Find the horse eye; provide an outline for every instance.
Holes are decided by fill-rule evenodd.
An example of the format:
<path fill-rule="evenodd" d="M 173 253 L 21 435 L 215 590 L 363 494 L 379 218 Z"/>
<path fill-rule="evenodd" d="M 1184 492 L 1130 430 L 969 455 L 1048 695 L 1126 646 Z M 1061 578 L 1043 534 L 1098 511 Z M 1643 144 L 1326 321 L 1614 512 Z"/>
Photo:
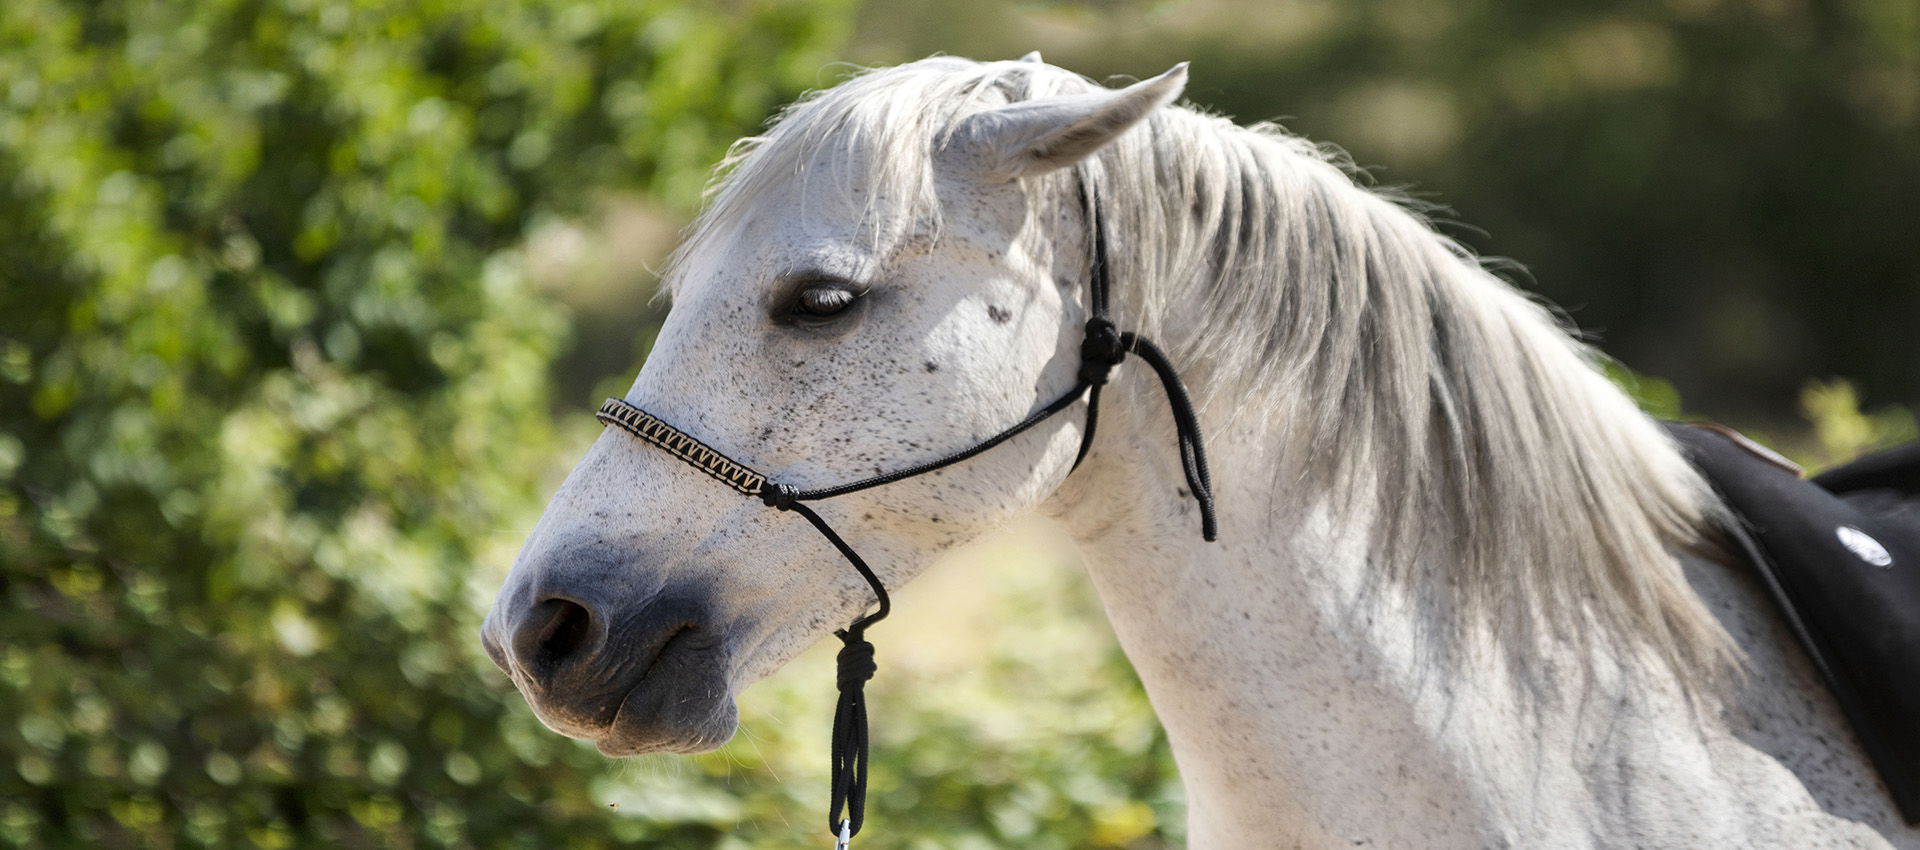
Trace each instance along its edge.
<path fill-rule="evenodd" d="M 847 309 L 857 300 L 857 294 L 847 289 L 834 286 L 813 286 L 800 292 L 796 304 L 796 312 L 805 316 L 819 318 L 831 317 Z"/>

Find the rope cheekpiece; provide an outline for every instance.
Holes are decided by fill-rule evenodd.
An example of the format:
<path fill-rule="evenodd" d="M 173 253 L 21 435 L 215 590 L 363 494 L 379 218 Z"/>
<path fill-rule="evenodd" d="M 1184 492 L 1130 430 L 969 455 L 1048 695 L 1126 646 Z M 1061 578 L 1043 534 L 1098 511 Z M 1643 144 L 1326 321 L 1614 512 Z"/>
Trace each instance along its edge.
<path fill-rule="evenodd" d="M 760 498 L 770 509 L 802 515 L 856 570 L 874 592 L 876 607 L 836 634 L 844 643 L 837 659 L 837 699 L 832 738 L 832 793 L 827 826 L 842 849 L 863 826 L 870 750 L 863 685 L 875 674 L 874 646 L 863 637 L 867 628 L 890 614 L 890 596 L 873 570 L 807 503 L 910 478 L 972 458 L 1008 440 L 1086 398 L 1087 408 L 1081 443 L 1073 465 L 1076 469 L 1091 447 L 1097 423 L 1099 395 L 1115 367 L 1132 353 L 1148 363 L 1160 380 L 1175 423 L 1183 469 L 1188 486 L 1200 508 L 1203 539 L 1213 542 L 1218 536 L 1211 482 L 1196 411 L 1168 357 L 1150 341 L 1131 332 L 1120 332 L 1108 316 L 1109 276 L 1106 230 L 1099 206 L 1089 200 L 1084 179 L 1080 184 L 1080 200 L 1087 210 L 1092 238 L 1088 320 L 1075 387 L 1020 422 L 968 448 L 922 464 L 838 486 L 804 489 L 775 481 L 621 399 L 606 399 L 595 417 L 665 451 L 744 495 Z"/>

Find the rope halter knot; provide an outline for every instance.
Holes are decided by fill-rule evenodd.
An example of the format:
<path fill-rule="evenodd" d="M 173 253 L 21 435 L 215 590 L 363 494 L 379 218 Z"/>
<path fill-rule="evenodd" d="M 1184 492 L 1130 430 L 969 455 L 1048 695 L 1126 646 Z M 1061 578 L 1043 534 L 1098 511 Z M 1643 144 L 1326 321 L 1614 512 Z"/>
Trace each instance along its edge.
<path fill-rule="evenodd" d="M 794 486 L 767 481 L 762 486 L 758 494 L 766 506 L 780 511 L 790 511 L 798 498 L 798 490 Z"/>
<path fill-rule="evenodd" d="M 1105 317 L 1096 317 L 1088 320 L 1080 349 L 1081 363 L 1077 379 L 1086 386 L 1101 386 L 1107 382 L 1113 368 L 1122 362 L 1127 357 L 1127 349 L 1121 334 L 1113 322 Z"/>
<path fill-rule="evenodd" d="M 835 633 L 844 643 L 836 658 L 837 688 L 842 693 L 861 690 L 867 681 L 872 679 L 877 670 L 874 645 L 859 634 L 846 630 Z"/>

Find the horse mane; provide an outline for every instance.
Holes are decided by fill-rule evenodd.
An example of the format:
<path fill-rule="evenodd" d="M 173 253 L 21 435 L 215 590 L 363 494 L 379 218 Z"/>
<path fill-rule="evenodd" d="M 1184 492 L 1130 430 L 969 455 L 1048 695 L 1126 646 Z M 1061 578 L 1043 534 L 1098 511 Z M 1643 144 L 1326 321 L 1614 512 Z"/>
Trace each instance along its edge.
<path fill-rule="evenodd" d="M 1406 200 L 1360 186 L 1340 155 L 1265 123 L 1247 127 L 1185 107 L 1168 107 L 1106 147 L 1079 171 L 1101 203 L 1112 239 L 1116 320 L 1170 345 L 1206 411 L 1278 424 L 1277 488 L 1334 495 L 1333 514 L 1370 522 L 1372 556 L 1384 579 L 1440 589 L 1456 629 L 1492 628 L 1504 641 L 1589 640 L 1604 634 L 1638 643 L 1688 681 L 1713 681 L 1736 655 L 1732 642 L 1689 586 L 1674 552 L 1697 547 L 1722 508 L 1667 435 L 1601 373 L 1602 355 L 1580 342 L 1555 314 L 1494 274 L 1468 250 L 1439 233 Z M 875 241 L 899 235 L 884 228 L 939 226 L 933 162 L 963 117 L 1004 103 L 1091 90 L 1095 83 L 1050 65 L 937 58 L 865 72 L 789 106 L 760 137 L 742 140 L 729 153 L 674 266 L 747 212 L 779 180 L 831 179 L 864 192 L 870 205 L 906 203 L 913 215 L 875 218 Z M 1077 203 L 1072 174 L 1066 170 L 1023 180 L 1036 211 Z M 818 157 L 830 145 L 854 155 Z M 837 162 L 826 174 L 808 168 Z"/>

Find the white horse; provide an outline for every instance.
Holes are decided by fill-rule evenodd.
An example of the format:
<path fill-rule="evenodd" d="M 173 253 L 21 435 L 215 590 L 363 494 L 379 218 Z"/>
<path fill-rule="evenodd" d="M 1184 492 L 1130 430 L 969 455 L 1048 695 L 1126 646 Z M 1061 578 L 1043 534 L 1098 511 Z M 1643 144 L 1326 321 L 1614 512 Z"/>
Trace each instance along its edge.
<path fill-rule="evenodd" d="M 1120 367 L 1090 457 L 1069 476 L 1083 423 L 1070 413 L 944 472 L 816 504 L 893 588 L 908 582 L 941 552 L 1027 512 L 1056 517 L 1076 538 L 1109 617 L 1167 729 L 1187 790 L 1194 847 L 1920 847 L 1920 833 L 1903 826 L 1833 703 L 1743 567 L 1723 566 L 1710 529 L 1722 510 L 1661 429 L 1595 369 L 1596 358 L 1544 310 L 1393 200 L 1359 187 L 1326 152 L 1270 126 L 1244 127 L 1177 105 L 1186 67 L 1117 91 L 1031 58 L 990 64 L 943 57 L 865 73 L 788 108 L 764 136 L 741 142 L 667 278 L 674 307 L 627 399 L 754 468 L 801 486 L 834 484 L 936 458 L 1004 428 L 1074 384 L 1091 248 L 1077 180 L 1097 198 L 1112 233 L 1115 319 L 1164 343 L 1189 380 L 1213 454 L 1221 542 L 1201 542 L 1157 384 L 1137 365 Z M 869 588 L 807 524 L 741 496 L 664 453 L 610 428 L 568 478 L 525 545 L 482 635 L 546 725 L 614 754 L 709 751 L 734 733 L 734 696 L 870 606 Z"/>

